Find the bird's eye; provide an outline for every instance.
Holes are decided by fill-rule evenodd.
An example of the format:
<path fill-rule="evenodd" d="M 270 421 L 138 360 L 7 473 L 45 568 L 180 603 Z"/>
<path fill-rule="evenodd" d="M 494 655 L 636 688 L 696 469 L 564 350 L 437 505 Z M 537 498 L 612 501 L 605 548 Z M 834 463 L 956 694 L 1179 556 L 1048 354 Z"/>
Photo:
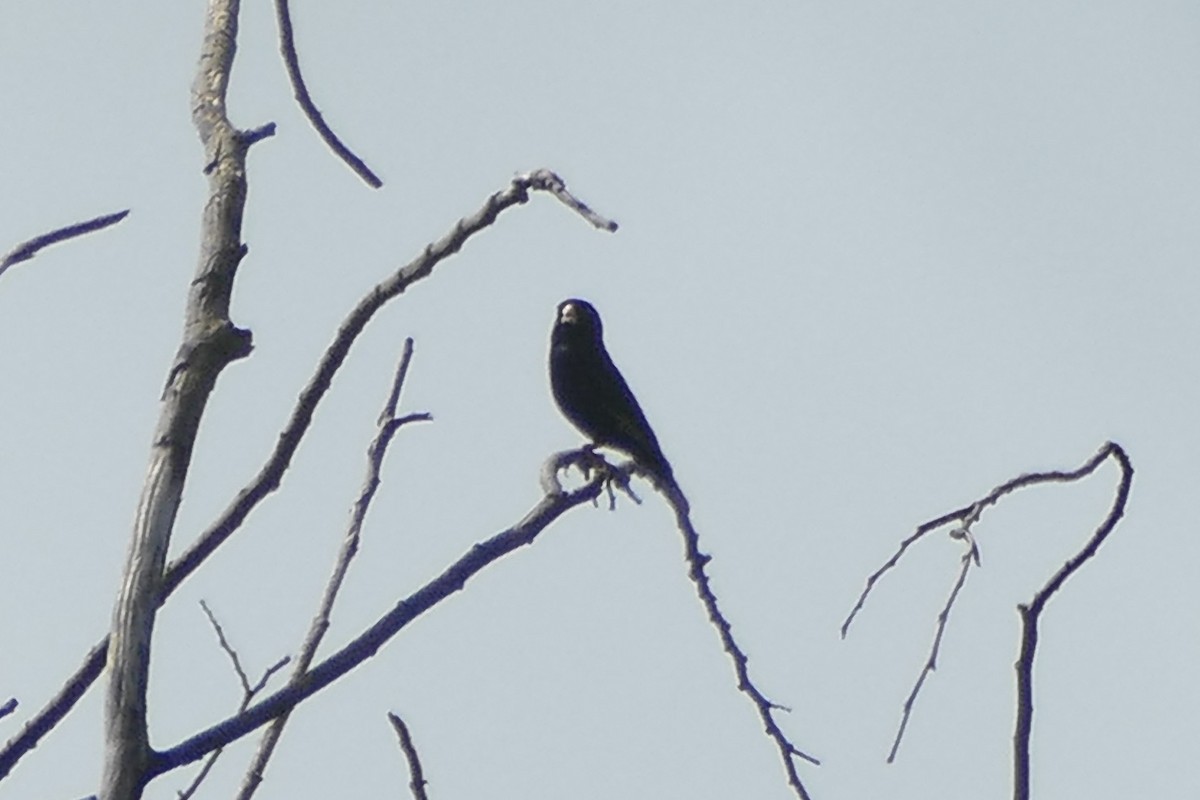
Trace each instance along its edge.
<path fill-rule="evenodd" d="M 576 323 L 579 319 L 579 312 L 577 306 L 569 303 L 563 306 L 560 313 L 560 321 L 564 323 Z"/>

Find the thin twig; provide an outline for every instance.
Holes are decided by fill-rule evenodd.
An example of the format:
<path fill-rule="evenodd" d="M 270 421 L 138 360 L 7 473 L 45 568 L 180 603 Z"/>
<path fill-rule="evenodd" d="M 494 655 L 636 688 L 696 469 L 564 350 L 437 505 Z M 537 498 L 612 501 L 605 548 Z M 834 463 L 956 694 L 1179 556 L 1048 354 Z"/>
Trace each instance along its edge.
<path fill-rule="evenodd" d="M 0 260 L 0 276 L 12 265 L 32 259 L 40 250 L 51 245 L 114 225 L 123 220 L 131 211 L 127 209 L 122 211 L 98 217 L 51 231 L 19 244 Z"/>
<path fill-rule="evenodd" d="M 950 614 L 959 593 L 964 585 L 971 566 L 976 560 L 972 557 L 976 551 L 972 547 L 961 557 L 961 569 L 944 606 L 937 616 L 936 633 L 928 657 L 912 689 L 903 706 L 901 720 L 887 758 L 887 763 L 893 763 L 911 715 L 915 702 L 926 679 L 936 668 L 937 660 Z"/>
<path fill-rule="evenodd" d="M 341 141 L 328 125 L 313 101 L 302 76 L 294 39 L 294 31 L 291 19 L 288 0 L 275 0 L 276 15 L 280 33 L 280 48 L 296 99 L 305 115 L 328 147 L 366 183 L 373 188 L 380 188 L 383 184 L 382 180 L 355 154 Z"/>
<path fill-rule="evenodd" d="M 415 800 L 429 800 L 425 788 L 428 783 L 425 779 L 419 757 L 407 726 L 399 716 L 392 712 L 388 712 L 387 716 L 397 735 L 400 747 L 407 761 L 410 774 L 410 781 L 409 786 Z"/>
<path fill-rule="evenodd" d="M 410 336 L 405 341 L 388 397 L 377 423 L 378 430 L 367 450 L 367 469 L 360 494 L 353 507 L 341 547 L 318 609 L 294 664 L 290 684 L 302 682 L 329 627 L 333 606 L 359 546 L 362 526 L 371 503 L 380 484 L 383 461 L 388 448 L 396 433 L 406 423 L 432 420 L 428 413 L 412 414 L 397 420 L 395 412 L 413 354 L 413 340 Z M 254 757 L 248 766 L 237 796 L 238 800 L 249 800 L 262 782 L 265 770 L 290 716 L 289 711 L 275 718 L 264 733 Z"/>
<path fill-rule="evenodd" d="M 698 534 L 690 520 L 690 506 L 678 484 L 671 481 L 657 486 L 666 497 L 674 510 L 679 530 L 683 536 L 690 577 L 712 624 L 716 628 L 724 649 L 733 663 L 738 689 L 749 697 L 756 709 L 766 732 L 778 749 L 789 784 L 800 800 L 809 800 L 810 796 L 800 780 L 794 759 L 800 758 L 819 766 L 819 760 L 797 748 L 782 730 L 774 718 L 774 711 L 791 711 L 786 707 L 774 703 L 760 691 L 749 675 L 748 658 L 734 638 L 731 625 L 720 609 L 705 569 L 706 564 L 711 560 L 711 556 L 700 551 Z"/>
<path fill-rule="evenodd" d="M 2 705 L 0 705 L 0 719 L 14 712 L 19 705 L 16 698 L 11 698 Z"/>
<path fill-rule="evenodd" d="M 236 651 L 227 640 L 222 627 L 205 601 L 201 599 L 199 603 L 218 639 L 219 646 L 227 655 L 242 687 L 243 696 L 248 695 L 251 690 L 249 680 L 241 664 L 240 659 Z"/>
<path fill-rule="evenodd" d="M 1109 442 L 1102 452 L 1116 461 L 1121 471 L 1120 483 L 1109 512 L 1081 550 L 1069 559 L 1034 596 L 1030 603 L 1017 605 L 1022 625 L 1020 652 L 1015 666 L 1017 677 L 1017 712 L 1014 735 L 1014 800 L 1029 800 L 1030 761 L 1033 706 L 1033 666 L 1038 638 L 1038 627 L 1041 615 L 1046 605 L 1071 575 L 1096 554 L 1100 546 L 1114 529 L 1123 516 L 1131 489 L 1134 472 L 1129 456 L 1119 444 Z"/>
<path fill-rule="evenodd" d="M 490 196 L 476 213 L 459 220 L 448 234 L 428 245 L 420 255 L 370 290 L 346 318 L 318 364 L 315 373 L 303 390 L 272 452 L 255 477 L 239 493 L 222 514 L 165 571 L 159 602 L 163 601 L 241 525 L 256 506 L 278 488 L 318 406 L 360 333 L 382 305 L 404 292 L 410 285 L 431 274 L 438 264 L 461 249 L 471 237 L 492 225 L 503 211 L 527 202 L 531 191 L 550 192 L 598 228 L 616 231 L 616 224 L 590 211 L 586 214 L 562 196 L 562 179 L 548 169 L 539 169 L 513 179 L 508 187 Z M 7 776 L 18 761 L 41 741 L 73 707 L 103 670 L 108 648 L 107 636 L 94 646 L 75 673 L 66 680 L 63 688 L 0 751 L 0 780 Z"/>
<path fill-rule="evenodd" d="M 219 645 L 229 658 L 242 687 L 242 698 L 238 707 L 239 712 L 245 710 L 254 697 L 265 687 L 271 676 L 280 670 L 290 662 L 290 657 L 283 657 L 265 670 L 257 682 L 251 685 L 236 651 L 228 641 L 221 625 L 205 601 L 201 599 L 200 604 L 217 636 Z M 177 792 L 178 800 L 187 800 L 194 796 L 223 752 L 223 748 L 218 748 L 209 753 L 202 767 L 189 785 L 183 790 Z"/>

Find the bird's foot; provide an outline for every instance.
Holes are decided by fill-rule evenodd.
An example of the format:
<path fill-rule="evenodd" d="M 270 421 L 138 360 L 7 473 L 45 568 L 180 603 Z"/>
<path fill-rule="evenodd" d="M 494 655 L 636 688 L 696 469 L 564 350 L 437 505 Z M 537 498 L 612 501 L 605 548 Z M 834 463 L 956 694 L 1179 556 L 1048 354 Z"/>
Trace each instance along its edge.
<path fill-rule="evenodd" d="M 636 466 L 632 461 L 615 467 L 604 460 L 604 465 L 608 472 L 604 481 L 604 486 L 609 498 L 609 510 L 615 510 L 616 502 L 614 487 L 624 493 L 636 504 L 640 505 L 643 501 L 633 490 L 630 483 L 630 478 Z"/>
<path fill-rule="evenodd" d="M 617 489 L 625 494 L 636 503 L 640 504 L 641 500 L 633 491 L 630 485 L 630 475 L 633 468 L 632 462 L 618 466 L 613 465 L 594 449 L 595 445 L 588 445 L 578 450 L 566 451 L 554 454 L 544 465 L 541 478 L 543 489 L 546 493 L 558 494 L 564 491 L 559 478 L 559 473 L 574 467 L 580 471 L 585 481 L 589 482 L 597 478 L 602 479 L 604 489 L 608 495 L 610 510 L 615 509 Z"/>

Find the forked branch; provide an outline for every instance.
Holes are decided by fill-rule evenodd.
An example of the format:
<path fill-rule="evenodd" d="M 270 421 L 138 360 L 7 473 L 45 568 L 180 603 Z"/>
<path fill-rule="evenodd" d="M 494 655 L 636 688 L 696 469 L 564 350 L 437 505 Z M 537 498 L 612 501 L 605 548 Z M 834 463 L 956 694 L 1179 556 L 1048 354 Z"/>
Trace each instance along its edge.
<path fill-rule="evenodd" d="M 1037 623 L 1042 610 L 1048 600 L 1083 563 L 1092 557 L 1123 515 L 1133 476 L 1133 468 L 1121 445 L 1109 441 L 1080 467 L 1070 471 L 1053 471 L 1024 474 L 1002 484 L 975 502 L 922 524 L 909 536 L 902 540 L 896 552 L 867 579 L 865 587 L 841 628 L 843 638 L 880 579 L 896 566 L 909 547 L 927 534 L 951 524 L 957 524 L 949 533 L 967 544 L 958 577 L 938 618 L 930 653 L 902 709 L 901 721 L 887 759 L 889 763 L 894 760 L 917 697 L 926 679 L 934 670 L 949 617 L 972 564 L 979 564 L 979 553 L 972 529 L 985 510 L 1019 489 L 1038 484 L 1074 482 L 1091 475 L 1108 459 L 1114 460 L 1120 468 L 1121 479 L 1108 515 L 1082 549 L 1057 571 L 1029 605 L 1018 606 L 1023 628 L 1021 652 L 1017 665 L 1018 693 L 1018 710 L 1014 747 L 1014 762 L 1016 797 L 1025 800 L 1028 796 L 1029 754 L 1029 738 L 1032 722 L 1032 668 L 1037 639 Z"/>

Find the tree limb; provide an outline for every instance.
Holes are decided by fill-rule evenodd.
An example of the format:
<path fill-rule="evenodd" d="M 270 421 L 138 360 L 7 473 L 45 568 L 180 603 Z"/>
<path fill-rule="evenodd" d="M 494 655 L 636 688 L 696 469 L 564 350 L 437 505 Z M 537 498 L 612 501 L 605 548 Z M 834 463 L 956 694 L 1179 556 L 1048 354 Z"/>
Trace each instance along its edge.
<path fill-rule="evenodd" d="M 137 508 L 126 564 L 115 604 L 108 653 L 109 683 L 104 708 L 105 760 L 99 796 L 105 800 L 138 800 L 145 784 L 151 751 L 148 740 L 146 703 L 153 628 L 161 598 L 163 568 L 201 417 L 220 371 L 231 362 L 250 354 L 251 332 L 234 327 L 229 318 L 230 297 L 237 268 L 246 250 L 240 234 L 246 195 L 246 142 L 226 117 L 225 93 L 234 58 L 239 0 L 211 0 L 207 13 L 204 42 L 193 91 L 193 119 L 208 156 L 209 198 L 203 214 L 200 258 L 188 297 L 182 341 L 167 380 L 143 490 Z"/>

